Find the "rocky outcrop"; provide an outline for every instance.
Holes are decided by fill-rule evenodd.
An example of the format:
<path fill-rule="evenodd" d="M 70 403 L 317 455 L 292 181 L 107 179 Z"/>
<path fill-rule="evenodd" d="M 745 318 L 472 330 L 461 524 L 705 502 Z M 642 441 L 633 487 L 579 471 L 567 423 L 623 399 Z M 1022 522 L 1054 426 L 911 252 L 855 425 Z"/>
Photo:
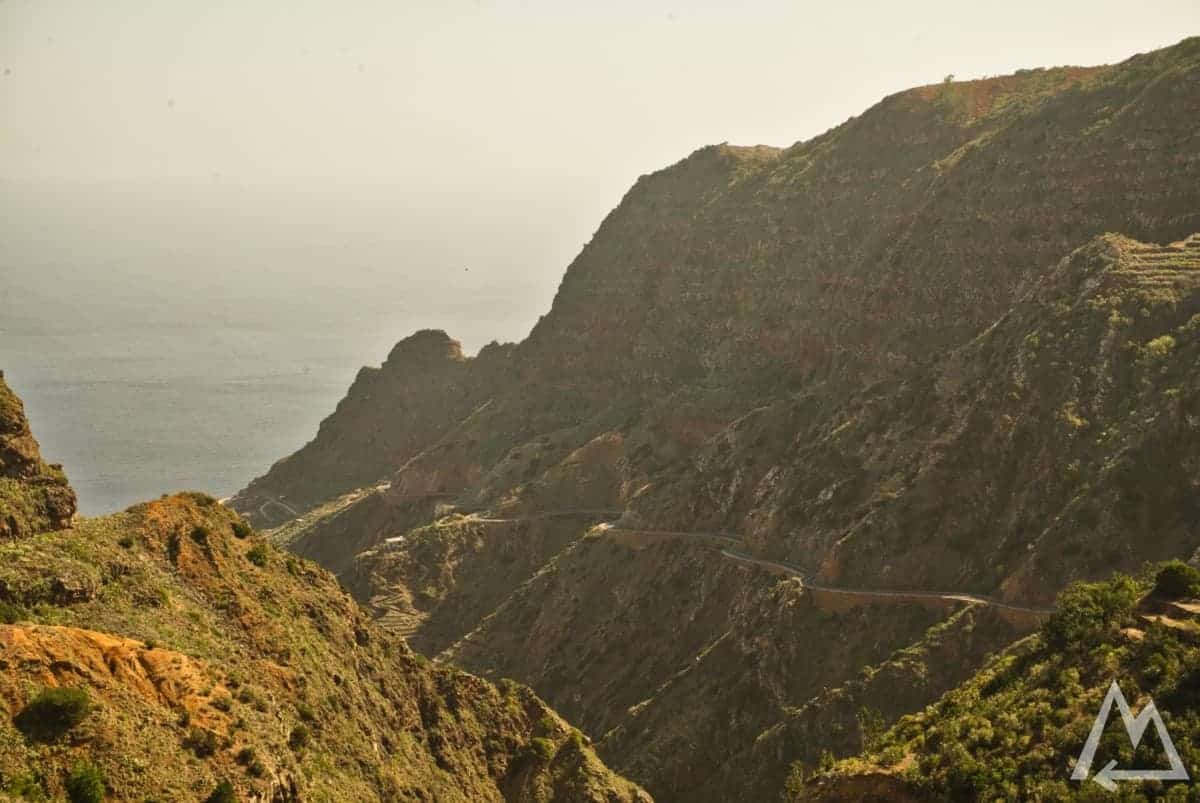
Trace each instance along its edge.
<path fill-rule="evenodd" d="M 294 454 L 279 461 L 268 472 L 230 500 L 230 505 L 260 525 L 282 522 L 329 498 L 382 479 L 435 441 L 485 399 L 477 371 L 471 372 L 472 361 L 464 357 L 459 343 L 440 331 L 424 330 L 398 342 L 380 368 L 363 368 L 335 412 L 323 421 L 315 439 Z M 499 346 L 483 357 L 484 362 L 504 360 Z"/>
<path fill-rule="evenodd" d="M 69 526 L 76 511 L 76 498 L 60 466 L 47 464 L 42 459 L 38 444 L 31 432 L 21 400 L 10 390 L 0 370 L 0 539 L 17 537 Z"/>

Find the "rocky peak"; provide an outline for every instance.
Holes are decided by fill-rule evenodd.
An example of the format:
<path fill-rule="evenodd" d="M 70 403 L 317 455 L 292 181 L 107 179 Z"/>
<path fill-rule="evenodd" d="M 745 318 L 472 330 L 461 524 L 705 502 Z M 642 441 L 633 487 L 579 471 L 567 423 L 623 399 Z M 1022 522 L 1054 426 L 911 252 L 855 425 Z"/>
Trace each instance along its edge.
<path fill-rule="evenodd" d="M 423 370 L 434 371 L 446 368 L 448 364 L 462 363 L 466 360 L 459 342 L 449 337 L 444 330 L 420 330 L 398 342 L 392 349 L 383 365 L 383 370 Z"/>

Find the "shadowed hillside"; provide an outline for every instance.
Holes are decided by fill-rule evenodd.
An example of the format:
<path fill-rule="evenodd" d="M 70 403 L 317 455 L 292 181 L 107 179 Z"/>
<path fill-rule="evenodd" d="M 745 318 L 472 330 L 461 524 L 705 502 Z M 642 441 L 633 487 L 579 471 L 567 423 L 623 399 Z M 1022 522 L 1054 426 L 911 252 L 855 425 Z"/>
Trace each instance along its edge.
<path fill-rule="evenodd" d="M 1064 585 L 1196 550 L 1200 269 L 1199 39 L 1106 67 L 1052 69 L 902 91 L 824 135 L 785 149 L 712 146 L 638 181 L 567 270 L 553 305 L 525 341 L 453 360 L 458 406 L 410 420 L 410 410 L 434 411 L 447 388 L 399 360 L 363 374 L 314 440 L 231 501 L 257 522 L 282 525 L 269 536 L 327 564 L 379 618 L 440 658 L 486 676 L 525 681 L 596 740 L 601 756 L 665 801 L 770 800 L 795 774 L 859 751 L 884 729 L 972 675 L 992 653 L 1032 629 Z M 347 443 L 379 474 L 362 483 L 340 471 Z M 996 599 L 1028 609 L 1005 619 Z"/>

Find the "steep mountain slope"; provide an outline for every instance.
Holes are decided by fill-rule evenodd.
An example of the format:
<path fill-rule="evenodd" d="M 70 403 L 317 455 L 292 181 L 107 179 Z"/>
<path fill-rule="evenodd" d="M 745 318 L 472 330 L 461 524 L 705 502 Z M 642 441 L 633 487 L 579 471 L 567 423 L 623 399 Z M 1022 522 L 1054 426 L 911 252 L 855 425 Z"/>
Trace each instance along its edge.
<path fill-rule="evenodd" d="M 468 412 L 396 464 L 387 482 L 314 508 L 275 533 L 280 540 L 333 566 L 357 596 L 423 648 L 477 673 L 526 681 L 594 738 L 603 757 L 666 801 L 763 800 L 778 794 L 792 762 L 857 752 L 871 732 L 937 697 L 1030 626 L 977 599 L 829 592 L 819 588 L 972 592 L 1040 608 L 1067 582 L 1195 550 L 1200 416 L 1196 371 L 1200 306 L 1200 241 L 1182 239 L 1200 228 L 1200 39 L 1109 67 L 1047 70 L 902 92 L 821 137 L 785 150 L 710 147 L 637 183 L 568 270 L 553 307 L 522 344 L 491 350 L 464 364 L 469 375 L 505 357 Z M 300 482 L 273 469 L 253 491 L 290 500 Z M 314 475 L 304 480 L 305 509 L 346 490 Z M 355 390 L 363 422 L 388 421 L 388 400 Z M 339 447 L 321 434 L 304 452 L 315 466 Z M 779 560 L 792 565 L 805 581 L 778 577 Z M 245 493 L 233 504 L 255 514 Z"/>
<path fill-rule="evenodd" d="M 1200 399 L 1195 368 L 1200 357 L 1200 239 L 1153 247 L 1114 235 L 1096 239 L 1048 270 L 1023 301 L 969 344 L 835 405 L 817 406 L 809 396 L 777 402 L 743 418 L 641 493 L 614 530 L 589 530 L 589 515 L 443 518 L 433 526 L 397 531 L 392 541 L 363 553 L 343 578 L 422 647 L 475 672 L 523 679 L 595 738 L 604 758 L 667 800 L 752 800 L 782 785 L 791 763 L 859 750 L 858 707 L 876 709 L 885 723 L 928 702 L 1021 632 L 993 616 L 972 615 L 963 650 L 939 649 L 923 670 L 872 690 L 851 683 L 861 670 L 912 650 L 929 651 L 924 630 L 953 612 L 952 604 L 926 611 L 906 601 L 833 609 L 822 596 L 725 557 L 709 543 L 667 536 L 628 540 L 629 527 L 680 523 L 691 532 L 740 531 L 759 555 L 776 554 L 806 568 L 822 585 L 994 592 L 1020 602 L 1041 602 L 1072 577 L 1094 577 L 1150 559 L 1189 554 L 1199 545 L 1194 532 Z M 797 530 L 812 539 L 794 545 Z"/>
<path fill-rule="evenodd" d="M 1095 779 L 1112 760 L 1119 770 L 1168 768 L 1164 747 L 1153 726 L 1135 750 L 1114 707 L 1084 781 L 1072 781 L 1070 777 L 1114 678 L 1135 715 L 1152 699 L 1167 725 L 1169 735 L 1191 779 L 1200 768 L 1200 624 L 1195 596 L 1200 590 L 1200 572 L 1178 563 L 1161 568 L 1155 583 L 1148 574 L 1137 580 L 1120 574 L 1107 582 L 1073 587 L 1063 594 L 1060 611 L 1040 632 L 1007 650 L 974 676 L 921 713 L 904 718 L 897 726 L 875 740 L 867 754 L 842 762 L 793 787 L 794 801 L 891 800 L 935 801 L 976 799 L 1041 800 L 1191 800 L 1188 783 L 1120 781 L 1112 796 Z"/>
<path fill-rule="evenodd" d="M 605 801 L 650 799 L 601 765 L 585 742 L 526 688 L 510 683 L 499 688 L 451 668 L 433 668 L 402 641 L 373 625 L 324 570 L 274 549 L 246 531 L 239 518 L 202 495 L 180 495 L 141 505 L 115 516 L 84 521 L 74 530 L 44 534 L 0 547 L 0 598 L 7 623 L 0 630 L 0 742 L 0 780 L 11 792 L 33 786 L 58 796 L 73 769 L 83 761 L 100 769 L 115 800 L 203 799 L 225 780 L 246 800 L 560 800 Z M 41 689 L 83 689 L 90 703 L 81 723 L 59 734 Z"/>
<path fill-rule="evenodd" d="M 738 531 L 764 554 L 776 554 L 809 570 L 818 581 L 853 586 L 973 590 L 1028 602 L 1047 602 L 1067 582 L 1190 552 L 1196 547 L 1194 525 L 1200 514 L 1200 375 L 1200 236 L 1169 246 L 1152 246 L 1109 235 L 1074 252 L 1034 286 L 1032 293 L 974 341 L 899 379 L 873 386 L 804 428 L 805 403 L 784 401 L 747 416 L 706 446 L 694 460 L 635 501 L 632 517 L 682 529 Z"/>
<path fill-rule="evenodd" d="M 399 359 L 361 376 L 344 405 L 303 452 L 276 467 L 233 504 L 253 517 L 266 497 L 285 498 L 297 511 L 396 469 L 411 487 L 464 491 L 472 503 L 498 501 L 596 437 L 641 420 L 657 435 L 640 456 L 626 451 L 625 497 L 655 469 L 776 392 L 797 387 L 855 388 L 966 340 L 1005 311 L 1039 269 L 1095 235 L 1114 230 L 1153 242 L 1170 242 L 1200 228 L 1196 112 L 1200 105 L 1200 39 L 1109 67 L 1025 71 L 1014 76 L 918 88 L 895 95 L 826 134 L 787 149 L 710 147 L 636 183 L 568 269 L 551 310 L 517 347 L 495 347 L 462 364 L 463 404 L 408 426 L 396 409 L 411 372 Z M 343 443 L 364 444 L 354 452 L 369 480 L 323 470 L 342 461 Z M 415 379 L 411 393 L 438 400 L 442 393 Z M 688 400 L 680 413 L 657 406 L 667 398 Z M 404 431 L 402 449 L 391 435 L 370 441 L 377 433 Z"/>
<path fill-rule="evenodd" d="M 76 511 L 76 498 L 59 465 L 47 465 L 42 459 L 38 444 L 31 432 L 21 400 L 9 388 L 0 370 L 0 540 L 67 526 Z"/>
<path fill-rule="evenodd" d="M 317 438 L 295 454 L 278 461 L 267 477 L 254 481 L 233 500 L 233 505 L 257 522 L 281 522 L 325 499 L 381 479 L 437 438 L 483 400 L 480 371 L 470 371 L 474 362 L 464 357 L 459 343 L 440 332 L 420 331 L 398 343 L 380 368 L 361 368 L 347 397 L 340 402 L 335 413 L 322 422 Z"/>
<path fill-rule="evenodd" d="M 398 637 L 374 625 L 326 570 L 271 547 L 235 514 L 203 494 L 182 494 L 150 502 L 113 516 L 79 521 L 74 529 L 35 533 L 0 543 L 0 797 L 16 799 L 129 800 L 324 800 L 551 801 L 649 801 L 647 794 L 604 768 L 586 741 L 526 688 L 509 681 L 498 687 L 449 667 L 434 667 Z M 16 449 L 35 458 L 27 428 L 18 431 Z"/>

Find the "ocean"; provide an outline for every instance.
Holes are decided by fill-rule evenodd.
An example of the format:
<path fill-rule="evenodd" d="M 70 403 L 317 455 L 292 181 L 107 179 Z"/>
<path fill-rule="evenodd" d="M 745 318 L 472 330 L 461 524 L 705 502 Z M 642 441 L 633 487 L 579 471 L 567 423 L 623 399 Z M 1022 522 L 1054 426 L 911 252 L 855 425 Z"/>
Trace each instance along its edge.
<path fill-rule="evenodd" d="M 531 236 L 516 220 L 483 227 L 450 198 L 418 209 L 396 189 L 266 190 L 221 186 L 164 186 L 142 183 L 34 186 L 0 183 L 0 369 L 22 399 L 47 461 L 63 463 L 85 515 L 101 515 L 171 491 L 191 489 L 226 497 L 314 436 L 321 419 L 332 412 L 362 364 L 380 364 L 396 341 L 421 327 L 445 328 L 470 354 L 490 340 L 520 340 L 549 304 L 562 269 L 579 243 Z"/>

